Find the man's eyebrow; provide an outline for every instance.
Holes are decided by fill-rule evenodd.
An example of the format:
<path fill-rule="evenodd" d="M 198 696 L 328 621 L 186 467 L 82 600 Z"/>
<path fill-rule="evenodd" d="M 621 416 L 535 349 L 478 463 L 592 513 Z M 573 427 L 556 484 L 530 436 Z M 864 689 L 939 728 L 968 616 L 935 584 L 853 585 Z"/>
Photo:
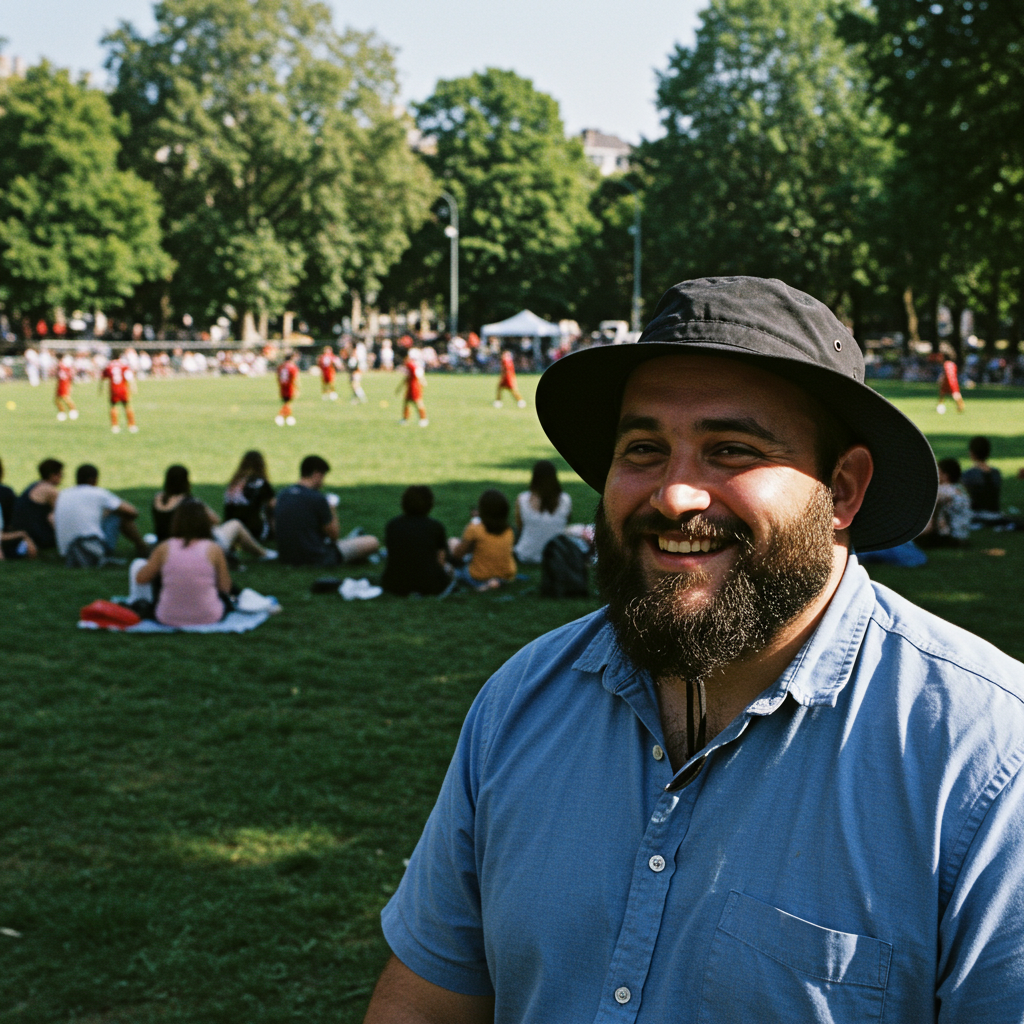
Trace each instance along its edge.
<path fill-rule="evenodd" d="M 782 439 L 752 417 L 708 418 L 698 421 L 696 428 L 699 433 L 743 433 L 757 438 L 771 444 L 787 447 Z"/>
<path fill-rule="evenodd" d="M 616 439 L 633 430 L 647 430 L 651 431 L 658 430 L 661 426 L 660 422 L 655 417 L 638 415 L 629 415 L 622 418 L 618 425 L 616 433 Z"/>

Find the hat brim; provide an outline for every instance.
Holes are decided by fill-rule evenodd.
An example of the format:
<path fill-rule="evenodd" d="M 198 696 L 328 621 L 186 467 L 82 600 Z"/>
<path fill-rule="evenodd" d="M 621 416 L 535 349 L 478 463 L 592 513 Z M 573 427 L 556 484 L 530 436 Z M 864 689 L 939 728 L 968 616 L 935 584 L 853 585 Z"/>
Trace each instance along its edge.
<path fill-rule="evenodd" d="M 686 344 L 652 341 L 642 343 L 584 349 L 561 358 L 546 370 L 537 387 L 536 406 L 540 422 L 551 442 L 576 473 L 595 490 L 602 493 L 610 465 L 625 383 L 633 369 L 642 363 L 658 357 L 703 352 L 755 364 L 799 385 L 849 428 L 857 441 L 864 443 L 871 452 L 875 469 L 861 508 L 850 528 L 852 544 L 856 550 L 867 551 L 896 546 L 918 536 L 929 520 L 934 507 L 937 487 L 937 470 L 931 446 L 919 429 L 896 407 L 864 383 L 802 361 L 752 355 L 720 343 Z"/>

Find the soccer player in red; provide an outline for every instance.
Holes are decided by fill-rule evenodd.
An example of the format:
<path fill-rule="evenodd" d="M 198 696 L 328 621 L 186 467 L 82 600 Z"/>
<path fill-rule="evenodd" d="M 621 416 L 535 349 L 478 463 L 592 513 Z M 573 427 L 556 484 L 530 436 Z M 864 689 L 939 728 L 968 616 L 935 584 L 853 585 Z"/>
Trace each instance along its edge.
<path fill-rule="evenodd" d="M 335 401 L 338 397 L 335 387 L 335 376 L 340 363 L 331 346 L 325 345 L 321 354 L 318 358 L 317 363 L 321 373 L 322 399 Z"/>
<path fill-rule="evenodd" d="M 55 403 L 58 411 L 57 416 L 58 421 L 73 420 L 78 419 L 78 411 L 71 397 L 71 391 L 74 378 L 73 358 L 69 355 L 65 355 L 58 364 L 56 372 L 57 386 L 56 385 Z"/>
<path fill-rule="evenodd" d="M 945 397 L 950 396 L 956 404 L 959 413 L 964 413 L 965 405 L 960 390 L 957 364 L 952 360 L 948 359 L 943 362 L 941 374 L 939 378 L 939 401 L 937 407 L 937 413 L 942 414 L 946 413 Z"/>
<path fill-rule="evenodd" d="M 134 433 L 138 431 L 130 396 L 134 380 L 134 374 L 127 362 L 120 356 L 109 362 L 103 371 L 100 381 L 100 388 L 102 389 L 104 379 L 109 382 L 109 392 L 111 427 L 112 433 L 119 433 L 121 428 L 118 421 L 117 404 L 123 405 L 125 411 L 129 432 Z"/>
<path fill-rule="evenodd" d="M 289 352 L 286 356 L 284 362 L 277 368 L 277 378 L 282 404 L 281 408 L 274 420 L 278 426 L 295 425 L 296 421 L 291 408 L 291 403 L 299 392 L 298 383 L 299 370 L 295 360 L 294 353 Z"/>
<path fill-rule="evenodd" d="M 396 393 L 404 387 L 405 391 L 402 419 L 398 422 L 403 425 L 408 424 L 410 413 L 410 405 L 415 405 L 419 415 L 419 427 L 427 427 L 429 423 L 423 398 L 424 370 L 420 360 L 418 351 L 414 349 L 410 351 L 403 365 L 405 377 L 396 389 Z"/>
<path fill-rule="evenodd" d="M 518 408 L 524 408 L 526 404 L 517 387 L 515 366 L 513 353 L 507 349 L 502 352 L 501 361 L 501 376 L 498 383 L 494 408 L 502 408 L 502 392 L 506 390 L 510 391 L 516 400 Z"/>

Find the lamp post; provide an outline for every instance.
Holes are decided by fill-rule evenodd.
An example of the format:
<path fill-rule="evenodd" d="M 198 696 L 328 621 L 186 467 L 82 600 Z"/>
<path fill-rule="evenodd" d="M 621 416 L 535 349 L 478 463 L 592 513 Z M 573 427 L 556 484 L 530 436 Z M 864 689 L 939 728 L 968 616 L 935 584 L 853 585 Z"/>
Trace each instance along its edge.
<path fill-rule="evenodd" d="M 617 182 L 628 190 L 634 197 L 634 223 L 629 229 L 629 233 L 633 235 L 634 243 L 633 286 L 631 320 L 631 331 L 636 332 L 641 329 L 641 201 L 637 189 L 627 181 L 621 179 Z"/>
<path fill-rule="evenodd" d="M 458 257 L 459 235 L 458 206 L 457 202 L 453 195 L 447 191 L 442 191 L 441 195 L 448 206 L 450 223 L 445 229 L 445 234 L 450 240 L 450 294 L 449 327 L 451 338 L 458 334 Z"/>

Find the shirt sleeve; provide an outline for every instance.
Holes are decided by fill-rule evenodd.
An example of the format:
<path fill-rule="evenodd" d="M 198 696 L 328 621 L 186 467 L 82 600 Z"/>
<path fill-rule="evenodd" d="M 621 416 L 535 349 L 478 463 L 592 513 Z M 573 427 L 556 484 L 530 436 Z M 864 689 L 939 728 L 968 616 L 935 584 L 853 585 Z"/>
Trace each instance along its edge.
<path fill-rule="evenodd" d="M 104 490 L 103 495 L 103 506 L 107 511 L 112 511 L 120 507 L 122 501 L 120 497 L 113 493 L 107 490 Z"/>
<path fill-rule="evenodd" d="M 493 989 L 486 962 L 475 841 L 475 813 L 480 765 L 486 743 L 482 726 L 486 687 L 470 710 L 437 801 L 409 863 L 408 869 L 398 890 L 381 914 L 385 938 L 397 958 L 417 975 L 438 986 L 465 995 L 493 995 Z"/>
<path fill-rule="evenodd" d="M 991 1024 L 1007 1024 L 1024 1020 L 1024 782 L 1021 778 L 1022 751 L 1013 766 L 994 777 L 988 788 L 997 794 L 990 802 L 981 797 L 977 814 L 984 815 L 969 844 L 939 928 L 940 952 L 937 980 L 938 1024 L 970 1024 L 981 1021 Z"/>

